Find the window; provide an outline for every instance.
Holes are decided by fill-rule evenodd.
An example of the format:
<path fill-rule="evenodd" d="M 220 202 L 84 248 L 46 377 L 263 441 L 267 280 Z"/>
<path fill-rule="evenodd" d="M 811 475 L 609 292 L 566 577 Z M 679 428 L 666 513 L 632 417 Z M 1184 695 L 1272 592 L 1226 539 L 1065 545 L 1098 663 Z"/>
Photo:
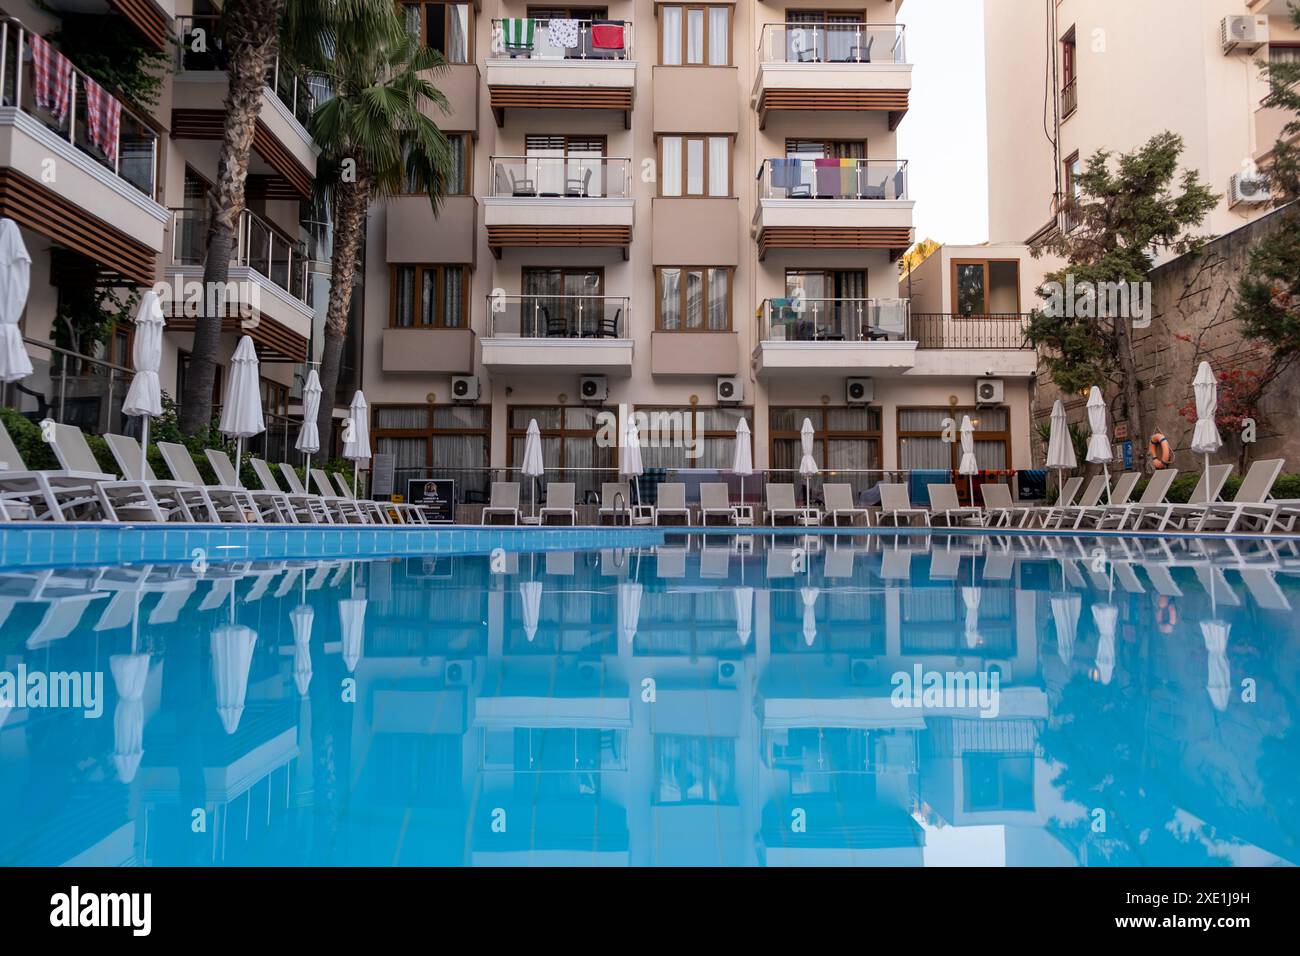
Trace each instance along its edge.
<path fill-rule="evenodd" d="M 1034 754 L 969 753 L 962 756 L 965 797 L 965 810 L 969 812 L 992 811 L 1032 811 L 1035 807 L 1033 787 L 1034 769 Z"/>
<path fill-rule="evenodd" d="M 461 64 L 472 62 L 472 49 L 470 4 L 466 2 L 446 2 L 442 0 L 430 0 L 422 3 L 403 3 L 403 9 L 407 31 L 412 35 L 422 37 L 426 46 L 442 54 L 448 63 Z"/>
<path fill-rule="evenodd" d="M 394 455 L 395 480 L 394 491 L 405 494 L 407 480 L 429 476 L 436 464 L 438 476 L 455 478 L 457 498 L 460 502 L 486 501 L 490 435 L 490 407 L 485 405 L 383 405 L 375 406 L 372 413 L 374 445 L 377 454 Z"/>
<path fill-rule="evenodd" d="M 1079 153 L 1075 152 L 1063 162 L 1063 200 L 1080 200 L 1082 193 L 1080 182 L 1082 174 L 1082 165 Z M 1076 227 L 1078 221 L 1073 217 L 1064 217 L 1063 222 L 1063 227 L 1067 232 Z"/>
<path fill-rule="evenodd" d="M 727 66 L 731 64 L 730 9 L 724 6 L 665 5 L 659 9 L 661 49 L 660 60 L 661 65 Z"/>
<path fill-rule="evenodd" d="M 655 735 L 656 782 L 653 801 L 660 805 L 728 805 L 736 803 L 735 779 L 736 763 L 735 738 L 674 735 Z"/>
<path fill-rule="evenodd" d="M 260 395 L 264 412 L 269 415 L 278 416 L 286 416 L 288 409 L 288 386 L 278 382 L 264 378 L 259 378 Z"/>
<path fill-rule="evenodd" d="M 576 500 L 580 503 L 592 496 L 599 497 L 601 481 L 613 479 L 609 471 L 617 467 L 616 450 L 613 444 L 597 441 L 603 422 L 597 417 L 604 410 L 589 406 L 511 406 L 508 411 L 508 465 L 517 468 L 522 464 L 527 429 L 530 421 L 536 418 L 540 431 L 544 466 L 550 480 L 575 483 Z M 606 469 L 605 475 L 593 469 Z"/>
<path fill-rule="evenodd" d="M 657 293 L 657 328 L 662 331 L 729 331 L 731 327 L 731 297 L 732 267 L 702 267 L 684 266 L 680 267 L 660 267 L 656 269 Z"/>
<path fill-rule="evenodd" d="M 623 164 L 606 164 L 607 138 L 602 135 L 572 135 L 528 134 L 525 138 L 525 155 L 528 161 L 523 164 L 522 176 L 531 182 L 531 190 L 538 196 L 598 197 L 626 195 L 625 170 Z"/>
<path fill-rule="evenodd" d="M 873 39 L 863 31 L 864 18 L 861 12 L 831 12 L 824 10 L 786 10 L 786 57 L 788 62 L 870 62 Z"/>
<path fill-rule="evenodd" d="M 774 407 L 770 409 L 770 459 L 773 470 L 797 473 L 802 454 L 800 431 L 805 418 L 812 422 L 814 429 L 813 458 L 823 470 L 877 470 L 881 468 L 881 410 L 875 406 L 849 407 Z"/>
<path fill-rule="evenodd" d="M 450 156 L 449 176 L 444 185 L 444 195 L 451 196 L 467 195 L 470 191 L 470 179 L 472 167 L 472 137 L 465 133 L 444 134 L 448 143 Z M 402 190 L 407 195 L 425 194 L 424 190 L 418 187 L 413 176 L 408 171 L 405 175 Z"/>
<path fill-rule="evenodd" d="M 1019 260 L 954 260 L 952 266 L 953 309 L 956 314 L 969 317 L 1019 314 L 1020 309 L 1019 290 Z"/>
<path fill-rule="evenodd" d="M 730 175 L 732 142 L 730 136 L 715 136 L 694 135 L 690 136 L 660 136 L 660 196 L 730 196 Z"/>
<path fill-rule="evenodd" d="M 641 450 L 643 465 L 646 469 L 702 468 L 711 469 L 730 469 L 734 461 L 735 449 L 735 429 L 742 418 L 752 427 L 752 409 L 741 407 L 650 407 L 637 405 L 636 412 L 645 414 L 649 434 L 659 435 L 658 447 L 643 443 Z M 700 452 L 699 457 L 688 457 L 688 452 Z M 643 442 L 649 436 L 643 431 Z"/>
<path fill-rule="evenodd" d="M 617 336 L 622 330 L 622 299 L 604 297 L 603 268 L 523 267 L 522 272 L 522 290 L 521 315 L 524 336 L 531 337 Z"/>
<path fill-rule="evenodd" d="M 1062 110 L 1062 117 L 1065 118 L 1071 115 L 1077 107 L 1077 49 L 1075 29 L 1071 27 L 1061 42 Z"/>
<path fill-rule="evenodd" d="M 1300 44 L 1271 44 L 1268 49 L 1269 59 L 1270 64 L 1289 64 L 1300 63 Z"/>
<path fill-rule="evenodd" d="M 390 328 L 467 328 L 468 324 L 469 267 L 458 265 L 400 265 L 391 267 L 390 288 Z"/>
<path fill-rule="evenodd" d="M 944 420 L 950 417 L 958 428 L 964 415 L 969 415 L 975 430 L 975 454 L 980 471 L 1010 469 L 1010 438 L 1009 413 L 1006 407 L 961 408 L 929 407 L 925 408 L 901 408 L 898 412 L 898 460 L 900 469 L 939 470 L 955 471 L 960 461 L 961 450 L 959 441 L 945 442 L 943 438 Z"/>

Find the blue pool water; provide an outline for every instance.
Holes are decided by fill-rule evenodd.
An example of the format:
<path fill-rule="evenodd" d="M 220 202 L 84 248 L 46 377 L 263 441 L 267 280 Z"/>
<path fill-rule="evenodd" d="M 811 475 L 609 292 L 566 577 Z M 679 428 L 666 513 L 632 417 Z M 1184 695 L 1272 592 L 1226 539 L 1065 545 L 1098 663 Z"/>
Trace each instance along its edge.
<path fill-rule="evenodd" d="M 0 864 L 287 865 L 1268 865 L 1299 862 L 1300 745 L 1292 728 L 1300 712 L 1300 552 L 1290 543 L 1014 536 L 610 535 L 576 550 L 515 551 L 527 538 L 466 539 L 440 553 L 347 559 L 219 561 L 220 549 L 187 561 L 62 567 L 7 542 L 0 588 L 0 802 Z"/>

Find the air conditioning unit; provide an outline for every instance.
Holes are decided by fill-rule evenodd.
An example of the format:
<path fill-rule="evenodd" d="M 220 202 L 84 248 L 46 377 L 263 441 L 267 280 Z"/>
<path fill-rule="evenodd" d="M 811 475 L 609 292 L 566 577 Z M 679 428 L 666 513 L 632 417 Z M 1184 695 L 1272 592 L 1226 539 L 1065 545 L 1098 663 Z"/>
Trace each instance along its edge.
<path fill-rule="evenodd" d="M 719 403 L 733 403 L 742 401 L 744 391 L 742 378 L 738 376 L 719 376 L 716 381 L 716 398 Z"/>
<path fill-rule="evenodd" d="M 1013 674 L 1010 660 L 1001 659 L 990 659 L 984 663 L 984 672 L 989 675 L 997 674 L 1000 687 L 1012 682 Z"/>
<path fill-rule="evenodd" d="M 602 661 L 580 661 L 577 665 L 577 675 L 580 682 L 589 686 L 601 686 L 604 676 L 604 670 Z"/>
<path fill-rule="evenodd" d="M 850 677 L 853 685 L 861 686 L 873 683 L 876 675 L 876 665 L 871 659 L 850 659 Z"/>
<path fill-rule="evenodd" d="M 1236 15 L 1225 17 L 1221 24 L 1221 42 L 1224 53 L 1242 52 L 1253 53 L 1268 43 L 1270 34 L 1268 17 L 1264 15 Z"/>
<path fill-rule="evenodd" d="M 451 396 L 454 401 L 461 402 L 474 402 L 478 400 L 480 395 L 480 383 L 477 376 L 453 376 L 451 380 Z"/>
<path fill-rule="evenodd" d="M 608 399 L 608 386 L 606 377 L 602 375 L 593 375 L 591 376 L 583 376 L 580 380 L 579 392 L 581 400 L 585 402 L 602 402 Z"/>
<path fill-rule="evenodd" d="M 845 384 L 846 401 L 850 405 L 864 405 L 870 403 L 874 397 L 874 391 L 873 378 L 847 378 Z"/>
<path fill-rule="evenodd" d="M 450 687 L 467 687 L 472 683 L 474 660 L 448 660 L 444 666 L 444 683 Z"/>
<path fill-rule="evenodd" d="M 975 383 L 975 396 L 977 405 L 990 405 L 999 404 L 1004 401 L 1004 382 L 999 379 L 977 379 Z"/>
<path fill-rule="evenodd" d="M 1235 174 L 1230 178 L 1229 195 L 1230 206 L 1245 205 L 1260 205 L 1270 203 L 1272 199 L 1272 192 L 1266 177 L 1257 173 L 1252 174 L 1243 172 Z"/>
<path fill-rule="evenodd" d="M 730 660 L 722 660 L 717 662 L 717 681 L 720 686 L 729 687 L 738 686 L 740 678 L 741 666 L 738 661 Z"/>

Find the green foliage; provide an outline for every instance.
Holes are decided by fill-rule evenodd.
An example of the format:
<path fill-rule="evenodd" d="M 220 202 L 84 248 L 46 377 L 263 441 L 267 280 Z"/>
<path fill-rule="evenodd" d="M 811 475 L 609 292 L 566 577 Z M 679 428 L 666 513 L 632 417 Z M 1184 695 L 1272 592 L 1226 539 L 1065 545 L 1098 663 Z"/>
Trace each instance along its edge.
<path fill-rule="evenodd" d="M 63 287 L 55 319 L 51 329 L 51 339 L 56 346 L 87 355 L 95 354 L 98 346 L 106 342 L 115 326 L 130 322 L 139 303 L 140 295 L 134 290 L 121 297 L 114 289 L 80 285 Z"/>
<path fill-rule="evenodd" d="M 170 69 L 172 57 L 143 43 L 136 28 L 119 16 L 58 12 L 61 27 L 46 38 L 57 43 L 64 55 L 108 91 L 131 103 L 149 107 L 159 104 L 163 78 Z"/>
<path fill-rule="evenodd" d="M 1067 423 L 1067 427 L 1075 453 L 1076 461 L 1082 462 L 1086 459 L 1089 434 L 1082 423 Z M 1040 421 L 1035 424 L 1037 435 L 1044 448 L 1049 444 L 1051 427 L 1050 421 Z"/>
<path fill-rule="evenodd" d="M 7 406 L 0 406 L 0 418 L 23 460 L 23 464 L 27 470 L 39 470 L 56 469 L 60 467 L 51 447 L 43 441 L 39 426 L 26 418 L 14 409 Z M 10 470 L 18 467 L 16 463 L 7 463 Z"/>

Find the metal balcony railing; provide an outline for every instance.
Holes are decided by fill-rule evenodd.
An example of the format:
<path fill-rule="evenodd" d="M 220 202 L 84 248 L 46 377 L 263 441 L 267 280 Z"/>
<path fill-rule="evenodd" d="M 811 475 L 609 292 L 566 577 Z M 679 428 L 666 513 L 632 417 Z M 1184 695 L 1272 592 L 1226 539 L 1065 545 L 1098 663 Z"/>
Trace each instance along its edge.
<path fill-rule="evenodd" d="M 491 174 L 491 197 L 584 198 L 625 198 L 628 194 L 631 160 L 626 158 L 567 156 L 494 156 L 490 158 Z"/>
<path fill-rule="evenodd" d="M 812 298 L 797 295 L 763 300 L 759 311 L 760 339 L 767 342 L 823 342 L 902 341 L 907 337 L 910 300 L 898 298 Z"/>
<path fill-rule="evenodd" d="M 490 335 L 494 337 L 526 338 L 625 338 L 631 299 L 624 296 L 605 296 L 532 294 L 528 295 L 489 295 Z"/>
<path fill-rule="evenodd" d="M 220 15 L 177 16 L 177 71 L 225 71 L 229 64 Z M 269 65 L 265 84 L 292 113 L 299 123 L 306 127 L 317 102 L 315 79 L 303 77 L 278 54 Z"/>
<path fill-rule="evenodd" d="M 1028 316 L 1016 313 L 968 314 L 912 313 L 910 321 L 909 337 L 918 342 L 918 349 L 991 349 L 1028 350 L 1032 348 L 1025 335 Z"/>
<path fill-rule="evenodd" d="M 1077 80 L 1072 80 L 1062 89 L 1061 96 L 1061 114 L 1063 119 L 1071 115 L 1077 109 L 1078 103 L 1078 91 Z"/>
<path fill-rule="evenodd" d="M 44 126 L 151 199 L 156 198 L 158 154 L 158 134 L 139 117 L 106 93 L 97 109 L 87 105 L 96 95 L 97 84 L 74 66 L 66 93 L 67 105 L 54 112 L 55 99 L 62 101 L 53 77 L 48 78 L 51 92 L 41 95 L 42 102 L 38 105 L 38 90 L 47 84 L 38 82 L 32 55 L 32 31 L 11 16 L 0 19 L 0 106 L 18 109 L 36 118 Z M 109 114 L 113 105 L 120 110 L 115 131 Z"/>
<path fill-rule="evenodd" d="M 552 27 L 552 20 L 529 18 L 501 18 L 492 20 L 492 51 L 495 56 L 517 59 L 548 60 L 629 60 L 633 42 L 631 21 L 597 19 L 558 21 L 567 24 L 576 23 L 576 29 Z"/>
<path fill-rule="evenodd" d="M 844 22 L 811 22 L 807 23 L 769 23 L 763 25 L 759 51 L 760 61 L 764 63 L 811 63 L 900 64 L 906 62 L 903 24 L 875 24 Z"/>
<path fill-rule="evenodd" d="M 904 160 L 880 160 L 798 157 L 764 159 L 759 169 L 757 178 L 759 199 L 908 200 L 908 162 Z"/>
<path fill-rule="evenodd" d="M 307 279 L 310 263 L 304 243 L 290 241 L 253 213 L 246 210 L 240 216 L 236 243 L 232 258 L 232 265 L 248 267 L 307 305 L 312 305 L 311 284 Z M 205 261 L 208 224 L 207 210 L 197 209 L 172 209 L 173 261 L 179 265 L 202 265 Z"/>

